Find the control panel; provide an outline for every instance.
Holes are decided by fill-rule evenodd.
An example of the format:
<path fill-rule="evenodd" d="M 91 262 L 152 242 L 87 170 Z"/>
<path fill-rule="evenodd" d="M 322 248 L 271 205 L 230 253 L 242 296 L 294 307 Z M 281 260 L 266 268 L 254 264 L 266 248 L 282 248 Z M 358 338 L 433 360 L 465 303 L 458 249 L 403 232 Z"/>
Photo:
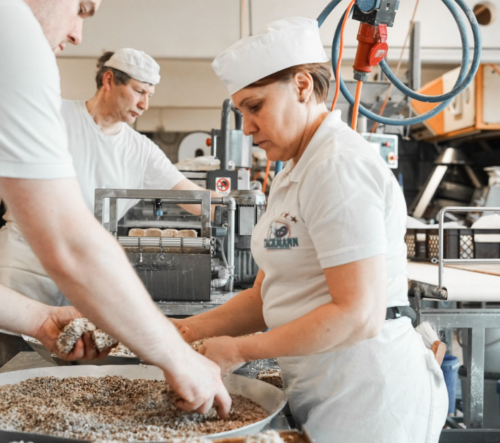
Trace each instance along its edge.
<path fill-rule="evenodd" d="M 393 135 L 374 133 L 362 133 L 361 135 L 365 138 L 376 151 L 381 155 L 383 159 L 386 163 L 391 169 L 398 169 L 398 142 L 399 140 L 397 135 Z"/>

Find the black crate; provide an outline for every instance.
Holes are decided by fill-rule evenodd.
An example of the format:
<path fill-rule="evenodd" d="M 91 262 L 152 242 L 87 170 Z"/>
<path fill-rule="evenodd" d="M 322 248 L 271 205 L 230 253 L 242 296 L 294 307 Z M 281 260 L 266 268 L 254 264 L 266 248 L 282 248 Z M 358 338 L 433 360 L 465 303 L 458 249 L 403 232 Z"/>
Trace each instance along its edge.
<path fill-rule="evenodd" d="M 475 235 L 481 234 L 496 235 L 500 235 L 500 229 L 482 229 L 457 228 L 455 229 L 444 229 L 444 259 L 500 258 L 500 242 L 496 242 L 487 243 L 475 241 Z M 405 236 L 405 240 L 407 247 L 407 258 L 413 261 L 430 261 L 439 257 L 439 229 L 408 229 Z"/>

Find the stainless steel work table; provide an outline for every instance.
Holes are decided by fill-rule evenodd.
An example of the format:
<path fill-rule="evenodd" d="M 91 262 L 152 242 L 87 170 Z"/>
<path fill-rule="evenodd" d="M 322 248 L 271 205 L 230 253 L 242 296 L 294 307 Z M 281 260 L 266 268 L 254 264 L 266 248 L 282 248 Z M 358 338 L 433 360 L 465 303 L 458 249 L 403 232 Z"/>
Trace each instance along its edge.
<path fill-rule="evenodd" d="M 423 298 L 438 301 L 482 302 L 493 301 L 500 301 L 500 273 L 491 272 L 480 272 L 481 265 L 477 265 L 469 270 L 445 267 L 444 274 L 444 285 L 447 289 L 448 298 L 444 300 L 436 296 L 438 285 L 438 266 L 428 263 L 421 263 L 409 262 L 408 267 L 410 294 L 415 295 L 417 312 L 419 322 L 429 321 L 439 329 L 452 329 L 463 328 L 468 329 L 471 356 L 470 360 L 464 362 L 467 369 L 467 381 L 466 388 L 469 394 L 469 403 L 464 405 L 468 418 L 466 422 L 467 428 L 476 429 L 483 428 L 485 328 L 500 328 L 500 309 L 420 309 L 420 302 Z"/>

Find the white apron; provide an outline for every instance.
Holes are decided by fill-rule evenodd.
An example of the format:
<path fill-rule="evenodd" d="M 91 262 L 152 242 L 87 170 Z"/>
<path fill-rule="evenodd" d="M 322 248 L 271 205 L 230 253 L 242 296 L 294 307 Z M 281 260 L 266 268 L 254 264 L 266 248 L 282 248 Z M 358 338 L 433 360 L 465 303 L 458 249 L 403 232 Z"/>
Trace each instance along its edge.
<path fill-rule="evenodd" d="M 70 304 L 47 274 L 42 265 L 22 235 L 14 222 L 9 222 L 0 231 L 0 283 L 30 298 L 52 306 L 61 306 Z"/>
<path fill-rule="evenodd" d="M 403 196 L 393 175 L 370 145 L 340 121 L 340 112 L 334 112 L 327 117 L 314 136 L 297 166 L 291 160 L 273 182 L 267 210 L 252 234 L 252 251 L 257 263 L 265 274 L 262 289 L 264 317 L 269 328 L 278 327 L 296 319 L 331 301 L 323 269 L 383 254 L 387 261 L 387 307 L 407 305 L 406 247 L 404 243 L 406 208 Z M 294 419 L 319 443 L 437 443 L 447 415 L 448 399 L 443 375 L 431 351 L 427 349 L 408 318 L 385 321 L 380 335 L 346 350 L 301 357 L 278 358 L 283 375 L 284 385 Z"/>

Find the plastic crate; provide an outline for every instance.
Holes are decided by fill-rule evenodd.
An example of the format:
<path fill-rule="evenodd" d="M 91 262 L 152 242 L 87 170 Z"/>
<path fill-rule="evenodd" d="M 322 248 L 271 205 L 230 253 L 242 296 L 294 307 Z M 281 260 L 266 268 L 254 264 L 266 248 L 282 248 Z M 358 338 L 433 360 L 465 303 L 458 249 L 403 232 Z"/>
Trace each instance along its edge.
<path fill-rule="evenodd" d="M 457 229 L 444 229 L 444 258 L 453 259 L 496 258 L 500 258 L 500 229 L 483 229 L 457 228 Z M 417 229 L 408 229 L 405 236 L 405 240 L 407 247 L 407 259 L 414 261 L 430 261 L 439 257 L 439 230 L 437 228 Z"/>

